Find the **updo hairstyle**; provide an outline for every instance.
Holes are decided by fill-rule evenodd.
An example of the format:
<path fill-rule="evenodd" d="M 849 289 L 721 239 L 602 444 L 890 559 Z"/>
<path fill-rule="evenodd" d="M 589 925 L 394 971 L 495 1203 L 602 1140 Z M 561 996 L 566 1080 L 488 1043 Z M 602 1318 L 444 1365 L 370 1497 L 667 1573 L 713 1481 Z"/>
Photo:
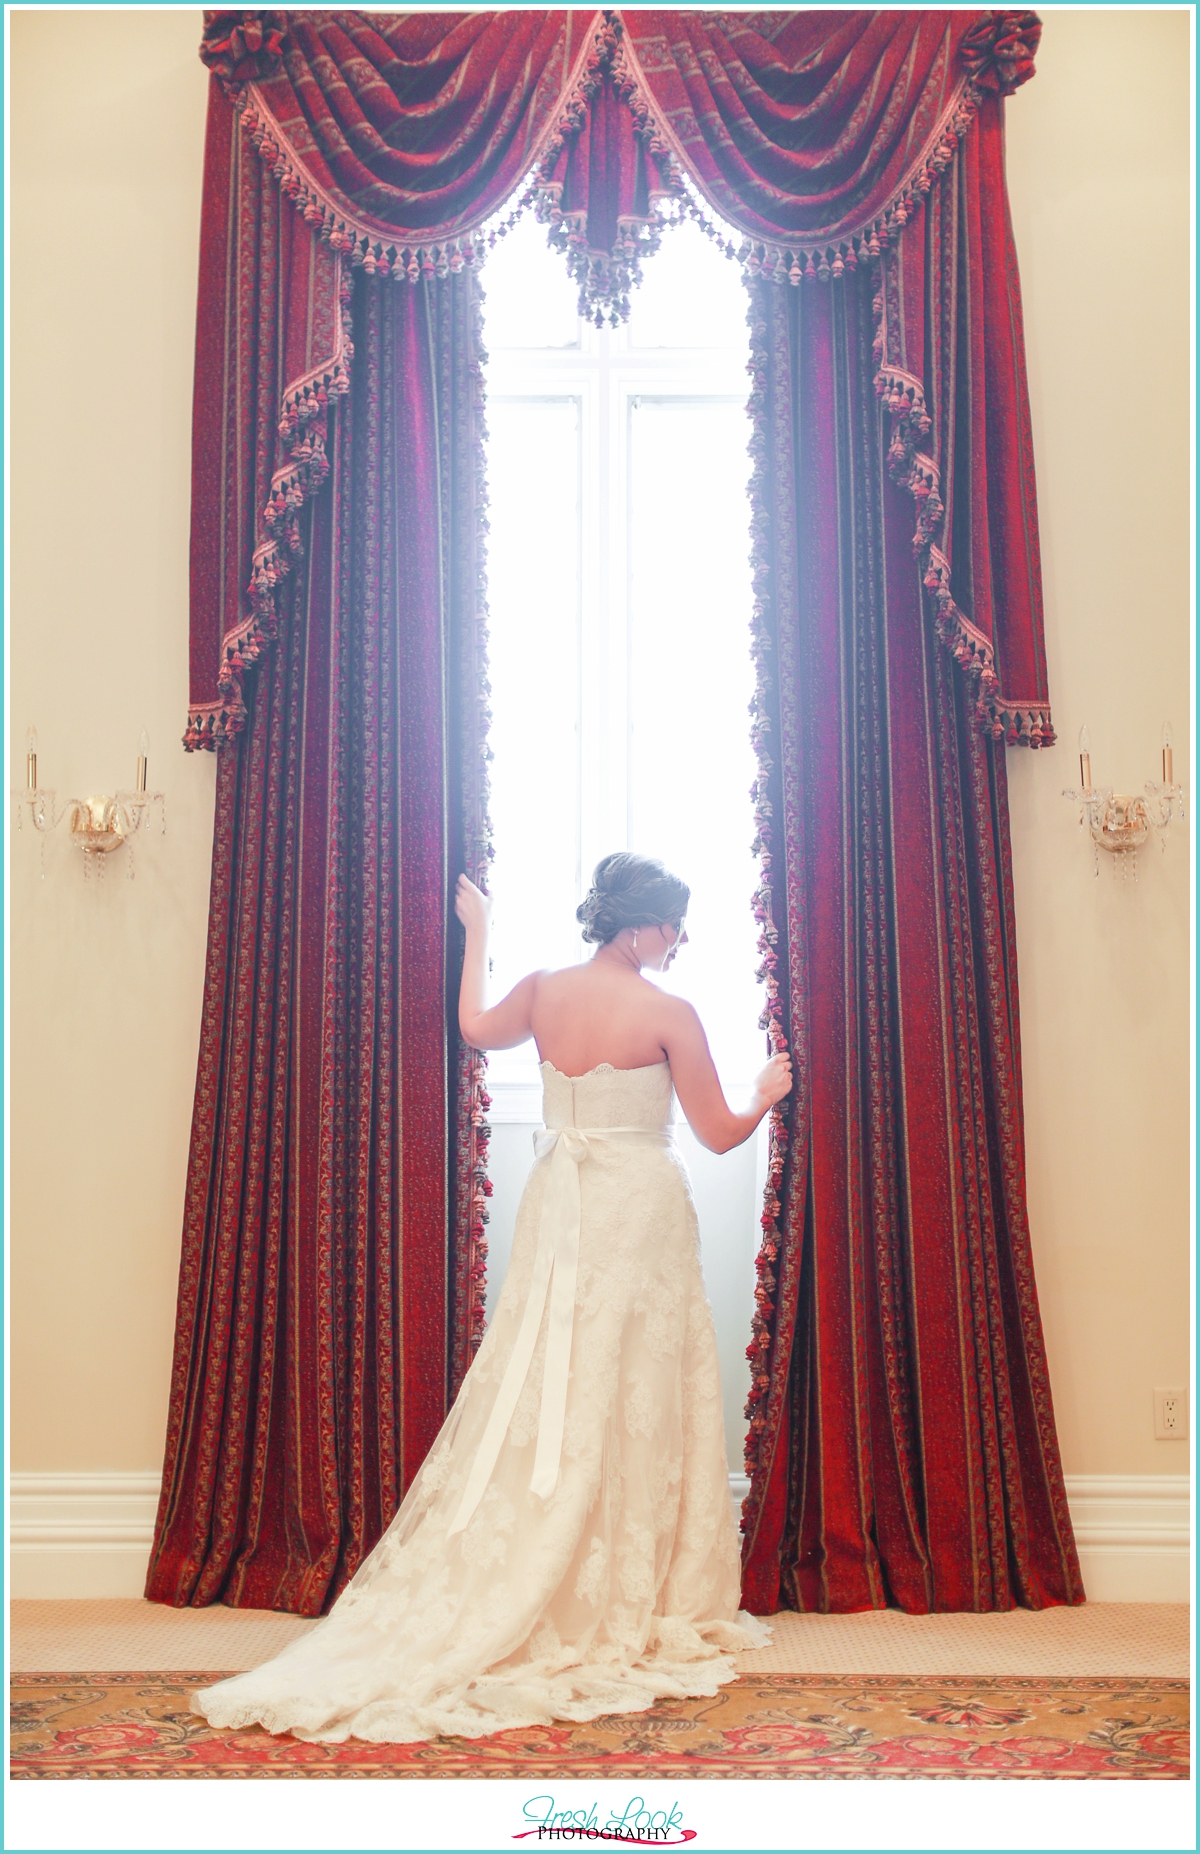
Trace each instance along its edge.
<path fill-rule="evenodd" d="M 604 857 L 595 868 L 592 886 L 576 912 L 586 942 L 606 945 L 623 929 L 681 923 L 690 898 L 690 887 L 668 871 L 661 860 L 622 850 Z"/>

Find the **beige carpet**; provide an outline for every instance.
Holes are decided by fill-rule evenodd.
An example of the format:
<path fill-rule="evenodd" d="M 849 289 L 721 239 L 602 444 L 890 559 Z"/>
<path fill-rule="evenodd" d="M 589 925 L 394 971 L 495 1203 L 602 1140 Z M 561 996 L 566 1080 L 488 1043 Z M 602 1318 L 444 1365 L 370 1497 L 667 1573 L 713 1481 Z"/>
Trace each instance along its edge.
<path fill-rule="evenodd" d="M 1108 1603 L 1039 1611 L 1017 1610 L 979 1615 L 955 1614 L 912 1616 L 893 1610 L 833 1616 L 786 1613 L 771 1620 L 775 1638 L 769 1648 L 738 1657 L 743 1672 L 905 1675 L 1015 1675 L 1188 1677 L 1190 1609 L 1185 1605 Z"/>
<path fill-rule="evenodd" d="M 1142 1676 L 1185 1679 L 1189 1673 L 1189 1608 L 1180 1604 L 1088 1604 L 1078 1608 L 971 1615 L 907 1616 L 894 1610 L 836 1617 L 785 1613 L 774 1619 L 775 1639 L 769 1648 L 740 1656 L 739 1665 L 747 1673 Z M 249 1668 L 274 1655 L 312 1623 L 272 1612 L 225 1609 L 174 1610 L 139 1599 L 83 1600 L 15 1600 L 11 1606 L 11 1666 L 14 1672 L 119 1672 Z"/>
<path fill-rule="evenodd" d="M 133 1599 L 13 1600 L 10 1606 L 12 1672 L 55 1671 L 87 1672 L 189 1669 L 246 1669 L 272 1657 L 290 1641 L 313 1626 L 311 1621 L 270 1611 L 229 1609 L 216 1604 L 202 1609 L 176 1609 Z"/>

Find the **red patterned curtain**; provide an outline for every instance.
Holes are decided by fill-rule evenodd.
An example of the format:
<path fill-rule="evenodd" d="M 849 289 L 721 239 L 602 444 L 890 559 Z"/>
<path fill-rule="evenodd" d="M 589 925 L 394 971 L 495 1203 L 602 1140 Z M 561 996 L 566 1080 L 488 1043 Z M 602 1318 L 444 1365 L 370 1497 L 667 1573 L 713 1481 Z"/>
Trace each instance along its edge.
<path fill-rule="evenodd" d="M 894 444 L 871 383 L 880 317 L 879 278 L 860 271 L 829 290 L 753 284 L 754 512 L 763 919 L 772 1034 L 792 1047 L 797 1085 L 774 1144 L 754 1335 L 744 1597 L 751 1610 L 982 1610 L 1083 1600 L 1062 1478 L 1026 1220 L 1015 941 L 1003 733 L 981 675 L 964 677 L 937 637 L 942 578 L 925 566 L 929 497 L 921 501 L 916 536 L 910 450 Z M 1004 412 L 1024 391 L 1019 349 L 1009 346 L 1014 285 L 1003 213 L 981 252 L 971 244 L 999 137 L 968 137 L 927 207 L 918 245 L 927 291 L 913 302 L 929 368 L 971 378 L 970 345 L 1007 372 L 994 395 L 936 394 L 937 426 L 922 437 L 934 457 L 953 461 L 941 491 L 956 594 L 966 612 L 990 614 L 1035 591 L 1036 535 L 1019 479 L 990 466 L 1005 444 Z"/>
<path fill-rule="evenodd" d="M 214 1602 L 319 1614 L 386 1525 L 439 1428 L 481 1322 L 482 1255 L 475 1192 L 483 1156 L 475 1073 L 448 1032 L 454 958 L 447 896 L 459 867 L 479 867 L 482 801 L 478 608 L 481 431 L 475 293 L 470 278 L 384 292 L 359 275 L 350 294 L 356 346 L 352 383 L 331 425 L 328 486 L 301 518 L 304 547 L 280 594 L 280 634 L 249 691 L 244 731 L 219 764 L 208 958 L 163 1496 L 146 1594 L 176 1604 Z"/>
<path fill-rule="evenodd" d="M 190 747 L 221 747 L 203 1031 L 189 1174 L 166 1471 L 148 1594 L 319 1611 L 379 1535 L 437 1427 L 480 1331 L 483 1260 L 483 1070 L 456 1042 L 450 888 L 457 869 L 486 870 L 477 284 L 485 223 L 522 183 L 576 276 L 588 313 L 618 319 L 665 216 L 692 212 L 749 268 L 755 312 L 761 890 L 771 1035 L 794 1042 L 799 1085 L 776 1126 L 755 1335 L 746 1585 L 750 1605 L 983 1607 L 1077 1596 L 1025 1230 L 1011 898 L 1001 739 L 1049 742 L 1019 301 L 1003 191 L 1000 97 L 1030 74 L 1038 26 L 1024 13 L 207 13 L 203 55 L 214 73 L 205 176 L 195 402 Z"/>

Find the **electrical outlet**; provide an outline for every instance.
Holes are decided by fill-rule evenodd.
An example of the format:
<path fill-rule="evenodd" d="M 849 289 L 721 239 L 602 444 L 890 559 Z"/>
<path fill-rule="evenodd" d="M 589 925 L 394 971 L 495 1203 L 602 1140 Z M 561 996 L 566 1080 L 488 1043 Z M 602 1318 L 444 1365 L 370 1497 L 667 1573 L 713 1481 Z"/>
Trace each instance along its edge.
<path fill-rule="evenodd" d="M 1188 1436 L 1188 1394 L 1186 1388 L 1155 1388 L 1154 1393 L 1154 1431 L 1156 1439 L 1186 1440 Z"/>

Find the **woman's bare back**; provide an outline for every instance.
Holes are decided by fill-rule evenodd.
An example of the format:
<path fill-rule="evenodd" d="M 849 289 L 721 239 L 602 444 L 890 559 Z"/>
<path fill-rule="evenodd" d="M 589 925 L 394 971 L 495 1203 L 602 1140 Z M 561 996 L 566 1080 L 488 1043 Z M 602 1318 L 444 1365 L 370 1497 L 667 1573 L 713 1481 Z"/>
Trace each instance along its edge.
<path fill-rule="evenodd" d="M 540 1056 L 563 1074 L 577 1077 L 603 1065 L 628 1070 L 667 1061 L 675 1000 L 638 974 L 593 959 L 584 965 L 534 974 L 529 1022 Z"/>

